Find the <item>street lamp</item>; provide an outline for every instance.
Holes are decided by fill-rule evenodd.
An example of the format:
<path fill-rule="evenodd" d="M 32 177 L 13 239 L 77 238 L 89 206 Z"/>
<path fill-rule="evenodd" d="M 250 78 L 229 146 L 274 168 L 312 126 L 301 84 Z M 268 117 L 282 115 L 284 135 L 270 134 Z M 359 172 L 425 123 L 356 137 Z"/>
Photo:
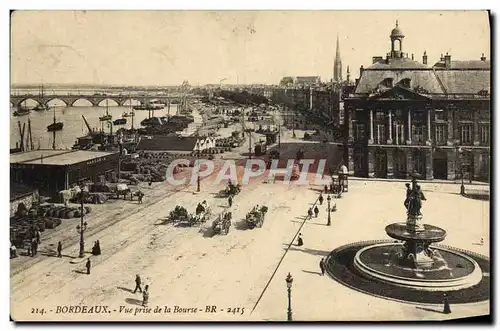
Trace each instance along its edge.
<path fill-rule="evenodd" d="M 290 273 L 289 272 L 286 278 L 286 282 L 288 294 L 288 306 L 287 319 L 288 321 L 292 321 L 292 317 L 291 300 L 291 291 L 293 280 L 293 279 Z"/>
<path fill-rule="evenodd" d="M 330 208 L 331 197 L 329 194 L 327 197 L 328 211 L 327 227 L 328 226 L 332 225 L 331 224 L 331 206 Z"/>
<path fill-rule="evenodd" d="M 87 227 L 87 222 L 84 222 L 84 188 L 82 185 L 80 195 L 81 205 L 80 216 L 81 214 L 80 225 L 77 225 L 76 230 L 78 231 L 76 232 L 80 234 L 80 245 L 79 258 L 83 258 L 84 256 L 84 232 L 86 231 Z"/>
<path fill-rule="evenodd" d="M 197 151 L 196 155 L 197 165 L 197 192 L 200 192 L 200 166 L 199 162 L 200 152 L 199 141 L 197 144 Z"/>

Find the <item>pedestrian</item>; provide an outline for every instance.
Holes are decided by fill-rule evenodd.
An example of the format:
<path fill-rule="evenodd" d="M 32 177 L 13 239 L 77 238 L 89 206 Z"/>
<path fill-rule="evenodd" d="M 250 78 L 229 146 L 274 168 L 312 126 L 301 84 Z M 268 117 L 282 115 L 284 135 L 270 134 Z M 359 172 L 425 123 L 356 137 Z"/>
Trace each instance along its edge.
<path fill-rule="evenodd" d="M 320 204 L 321 206 L 322 204 L 324 200 L 324 199 L 321 193 L 320 194 L 320 195 L 318 199 L 318 200 Z"/>
<path fill-rule="evenodd" d="M 231 194 L 228 198 L 229 207 L 231 207 L 232 206 L 233 198 Z"/>
<path fill-rule="evenodd" d="M 86 268 L 88 276 L 90 274 L 91 264 L 90 258 L 88 258 L 86 264 Z"/>
<path fill-rule="evenodd" d="M 99 240 L 97 240 L 96 243 L 96 255 L 101 255 L 101 249 Z"/>
<path fill-rule="evenodd" d="M 298 247 L 303 246 L 303 242 L 302 235 L 303 234 L 299 233 L 297 244 Z"/>
<path fill-rule="evenodd" d="M 149 297 L 149 285 L 146 285 L 143 292 L 143 301 L 142 305 L 145 306 L 147 306 Z"/>
<path fill-rule="evenodd" d="M 315 217 L 317 218 L 319 213 L 319 209 L 318 206 L 315 206 L 314 211 Z"/>
<path fill-rule="evenodd" d="M 328 186 L 326 185 L 324 185 L 324 193 L 327 194 L 328 192 Z"/>
<path fill-rule="evenodd" d="M 308 216 L 311 218 L 313 214 L 312 208 L 309 208 L 308 211 Z"/>
<path fill-rule="evenodd" d="M 134 293 L 136 293 L 137 290 L 142 293 L 143 292 L 141 286 L 141 279 L 139 275 L 140 274 L 136 274 L 136 276 L 135 280 L 136 286 L 133 292 Z"/>
<path fill-rule="evenodd" d="M 148 186 L 151 187 L 152 185 L 152 180 L 150 179 L 148 183 Z"/>
<path fill-rule="evenodd" d="M 32 257 L 34 257 L 37 253 L 38 244 L 36 240 L 37 239 L 33 239 L 31 244 L 32 252 Z"/>
<path fill-rule="evenodd" d="M 450 314 L 451 312 L 451 310 L 447 295 L 446 293 L 443 294 L 444 298 L 444 306 L 443 313 L 446 314 Z"/>
<path fill-rule="evenodd" d="M 326 259 L 322 258 L 319 264 L 321 270 L 322 276 L 324 276 L 325 270 L 326 269 L 325 266 L 325 260 Z"/>
<path fill-rule="evenodd" d="M 38 244 L 41 244 L 41 234 L 39 230 L 36 230 L 35 234 L 36 236 L 36 240 Z"/>
<path fill-rule="evenodd" d="M 60 259 L 62 256 L 62 245 L 60 241 L 59 240 L 57 247 L 57 251 L 58 255 L 57 255 Z"/>

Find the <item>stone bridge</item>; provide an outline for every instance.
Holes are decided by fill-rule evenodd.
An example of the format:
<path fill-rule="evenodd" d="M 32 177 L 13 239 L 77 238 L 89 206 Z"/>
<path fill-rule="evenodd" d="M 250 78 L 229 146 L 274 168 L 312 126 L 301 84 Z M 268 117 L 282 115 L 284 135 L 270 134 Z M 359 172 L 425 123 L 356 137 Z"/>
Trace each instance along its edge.
<path fill-rule="evenodd" d="M 33 100 L 39 104 L 48 105 L 49 102 L 55 100 L 59 100 L 63 102 L 68 106 L 72 107 L 77 100 L 87 100 L 94 106 L 98 106 L 107 99 L 116 102 L 120 106 L 124 106 L 125 102 L 131 100 L 139 101 L 142 104 L 146 103 L 152 100 L 157 100 L 166 104 L 171 102 L 174 99 L 180 102 L 182 96 L 141 96 L 107 95 L 102 95 L 64 94 L 38 95 L 34 94 L 14 95 L 11 94 L 10 99 L 11 105 L 14 107 L 19 107 L 24 101 Z M 186 99 L 195 99 L 199 97 L 192 95 L 187 95 Z"/>

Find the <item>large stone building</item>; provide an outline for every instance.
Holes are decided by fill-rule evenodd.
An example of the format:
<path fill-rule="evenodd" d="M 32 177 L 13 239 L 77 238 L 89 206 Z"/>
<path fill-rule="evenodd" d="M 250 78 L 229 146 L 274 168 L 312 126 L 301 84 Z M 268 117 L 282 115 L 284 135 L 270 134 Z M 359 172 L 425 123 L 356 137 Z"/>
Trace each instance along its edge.
<path fill-rule="evenodd" d="M 421 64 L 403 52 L 403 43 L 404 35 L 397 23 L 390 35 L 391 49 L 386 57 L 373 57 L 373 64 L 367 68 L 360 67 L 360 75 L 353 93 L 345 100 L 344 149 L 344 159 L 348 160 L 350 171 L 358 176 L 393 178 L 406 178 L 416 173 L 422 178 L 456 179 L 462 177 L 476 179 L 488 179 L 490 162 L 490 63 L 483 55 L 479 60 L 459 61 L 452 61 L 452 56 L 448 54 L 441 56 L 441 60 L 431 67 L 427 66 L 427 55 L 424 51 Z"/>

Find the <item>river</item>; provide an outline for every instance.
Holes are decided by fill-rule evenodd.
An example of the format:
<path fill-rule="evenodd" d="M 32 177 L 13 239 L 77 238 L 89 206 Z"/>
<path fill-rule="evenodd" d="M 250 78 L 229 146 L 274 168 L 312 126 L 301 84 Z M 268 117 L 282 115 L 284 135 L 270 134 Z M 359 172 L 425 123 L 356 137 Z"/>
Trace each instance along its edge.
<path fill-rule="evenodd" d="M 86 135 L 88 130 L 82 118 L 83 114 L 91 127 L 97 129 L 102 127 L 98 117 L 105 115 L 106 107 L 75 106 L 71 107 L 56 105 L 55 109 L 56 121 L 64 122 L 64 127 L 62 131 L 56 132 L 56 149 L 70 149 L 79 137 Z M 53 122 L 54 107 L 51 107 L 49 111 L 33 111 L 28 115 L 16 117 L 13 113 L 15 109 L 11 107 L 10 132 L 10 147 L 15 148 L 20 139 L 18 121 L 21 121 L 21 127 L 26 122 L 25 137 L 25 143 L 28 130 L 28 117 L 31 123 L 34 148 L 51 149 L 52 145 L 53 136 L 51 132 L 47 132 L 47 126 Z M 109 106 L 109 112 L 112 116 L 113 120 L 120 118 L 124 112 L 130 112 L 130 107 Z M 140 127 L 140 122 L 144 119 L 148 117 L 148 111 L 142 110 L 136 110 L 134 120 L 134 127 Z M 113 126 L 113 131 L 123 128 L 131 128 L 132 124 L 132 118 L 128 116 L 126 125 Z M 164 116 L 168 114 L 167 108 L 154 111 L 154 116 Z M 176 105 L 171 105 L 170 110 L 170 115 L 175 115 L 177 110 Z M 105 130 L 109 132 L 110 128 L 105 125 Z"/>

